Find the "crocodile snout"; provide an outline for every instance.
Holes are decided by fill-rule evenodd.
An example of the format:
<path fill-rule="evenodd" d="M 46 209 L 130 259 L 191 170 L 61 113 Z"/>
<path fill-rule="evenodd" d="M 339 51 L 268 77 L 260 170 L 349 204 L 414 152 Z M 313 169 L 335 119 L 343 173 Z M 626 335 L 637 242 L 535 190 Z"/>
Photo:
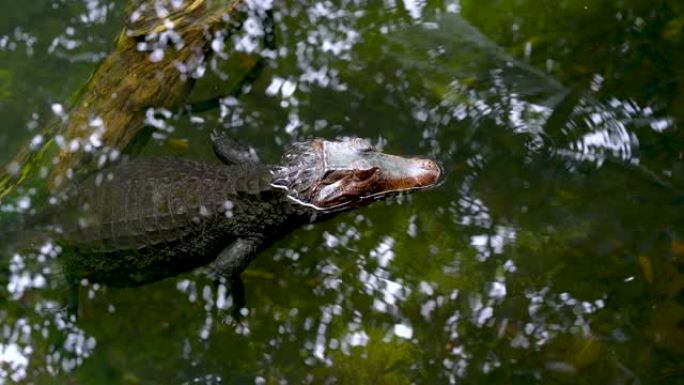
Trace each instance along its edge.
<path fill-rule="evenodd" d="M 420 177 L 416 179 L 420 187 L 432 186 L 437 183 L 441 175 L 442 171 L 439 163 L 431 159 L 425 158 L 417 158 L 418 167 L 420 168 Z"/>

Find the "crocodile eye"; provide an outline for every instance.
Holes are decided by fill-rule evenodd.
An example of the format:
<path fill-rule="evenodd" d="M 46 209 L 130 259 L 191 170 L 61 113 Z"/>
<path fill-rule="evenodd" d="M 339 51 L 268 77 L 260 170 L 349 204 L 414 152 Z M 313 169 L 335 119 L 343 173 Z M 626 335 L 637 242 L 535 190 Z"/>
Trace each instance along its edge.
<path fill-rule="evenodd" d="M 373 146 L 371 144 L 368 140 L 359 138 L 355 138 L 355 145 L 357 149 L 357 151 L 362 152 L 370 152 L 374 150 Z"/>

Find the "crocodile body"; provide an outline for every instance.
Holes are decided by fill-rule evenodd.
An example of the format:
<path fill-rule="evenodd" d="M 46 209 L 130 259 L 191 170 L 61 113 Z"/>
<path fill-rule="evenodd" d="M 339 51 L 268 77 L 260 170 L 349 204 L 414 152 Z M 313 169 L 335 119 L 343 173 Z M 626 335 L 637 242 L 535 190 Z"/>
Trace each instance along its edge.
<path fill-rule="evenodd" d="M 112 168 L 98 178 L 91 178 L 78 188 L 79 194 L 69 201 L 68 218 L 64 218 L 60 243 L 66 245 L 65 266 L 70 274 L 115 286 L 137 285 L 190 270 L 208 264 L 225 247 L 239 238 L 263 238 L 265 234 L 275 237 L 307 221 L 307 212 L 285 198 L 285 192 L 270 185 L 271 174 L 267 167 L 258 165 L 214 165 L 181 158 L 139 158 Z M 236 266 L 236 273 L 244 267 Z"/>
<path fill-rule="evenodd" d="M 237 278 L 259 251 L 292 230 L 306 223 L 327 218 L 338 212 L 354 208 L 395 192 L 427 187 L 435 184 L 441 171 L 435 162 L 424 158 L 405 158 L 376 152 L 367 141 L 356 139 L 340 141 L 313 140 L 295 144 L 286 151 L 278 165 L 267 166 L 260 163 L 255 153 L 238 151 L 223 138 L 214 137 L 215 151 L 225 165 L 205 163 L 188 159 L 165 157 L 132 159 L 101 171 L 67 190 L 58 198 L 57 213 L 50 226 L 57 242 L 63 247 L 63 264 L 69 277 L 83 278 L 113 286 L 135 286 L 178 274 L 205 265 L 214 277 Z"/>

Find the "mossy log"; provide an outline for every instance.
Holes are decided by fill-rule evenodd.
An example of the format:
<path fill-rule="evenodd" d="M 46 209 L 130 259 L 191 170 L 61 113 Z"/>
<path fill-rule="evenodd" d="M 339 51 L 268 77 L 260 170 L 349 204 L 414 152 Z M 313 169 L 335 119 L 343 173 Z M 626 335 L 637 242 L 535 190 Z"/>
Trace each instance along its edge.
<path fill-rule="evenodd" d="M 212 52 L 213 39 L 224 38 L 240 26 L 245 15 L 241 8 L 242 0 L 184 0 L 177 9 L 171 0 L 137 0 L 130 8 L 127 25 L 117 38 L 115 50 L 103 60 L 75 98 L 73 105 L 64 119 L 53 122 L 42 133 L 42 145 L 33 147 L 27 143 L 4 169 L 0 170 L 0 198 L 7 196 L 19 185 L 31 179 L 30 188 L 53 189 L 62 185 L 66 180 L 91 171 L 124 150 L 142 130 L 149 108 L 174 110 L 184 103 Z"/>

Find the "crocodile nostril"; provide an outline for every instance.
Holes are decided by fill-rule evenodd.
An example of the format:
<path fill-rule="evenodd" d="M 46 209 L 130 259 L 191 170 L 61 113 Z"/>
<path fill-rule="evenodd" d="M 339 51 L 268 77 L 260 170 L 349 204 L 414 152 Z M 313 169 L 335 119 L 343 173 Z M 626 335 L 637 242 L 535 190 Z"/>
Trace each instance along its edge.
<path fill-rule="evenodd" d="M 438 166 L 437 165 L 434 161 L 430 160 L 424 160 L 421 165 L 421 167 L 427 170 L 431 170 L 434 171 L 438 170 Z"/>
<path fill-rule="evenodd" d="M 437 182 L 440 177 L 442 173 L 440 165 L 435 161 L 430 159 L 424 158 L 414 158 L 417 162 L 417 185 L 423 187 L 433 185 Z"/>
<path fill-rule="evenodd" d="M 422 159 L 419 166 L 423 169 L 429 171 L 437 172 L 441 172 L 440 166 L 434 161 L 430 159 Z"/>

